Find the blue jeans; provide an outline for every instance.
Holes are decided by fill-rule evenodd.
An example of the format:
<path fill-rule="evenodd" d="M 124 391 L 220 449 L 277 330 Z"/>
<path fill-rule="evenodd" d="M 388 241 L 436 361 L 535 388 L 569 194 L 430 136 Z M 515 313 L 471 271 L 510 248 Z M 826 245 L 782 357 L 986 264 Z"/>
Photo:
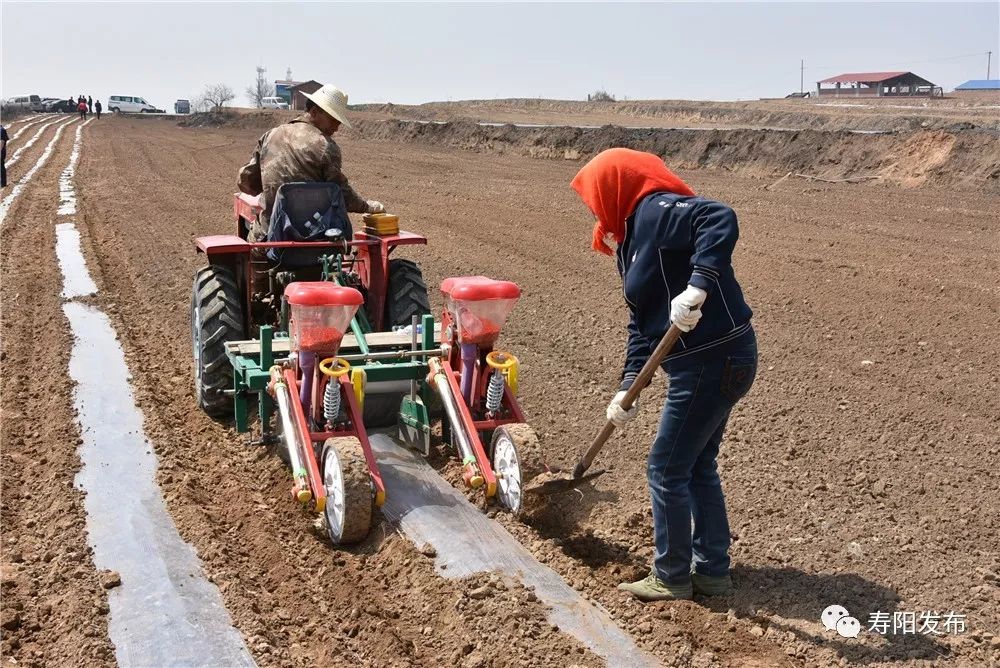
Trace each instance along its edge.
<path fill-rule="evenodd" d="M 714 354 L 707 352 L 689 360 L 668 361 L 669 388 L 658 432 L 649 454 L 647 474 L 651 497 L 655 545 L 654 571 L 661 580 L 671 584 L 687 584 L 692 570 L 702 575 L 723 576 L 729 573 L 730 532 L 724 498 L 716 461 L 726 424 L 732 408 L 750 389 L 757 371 L 757 344 L 752 332 L 735 345 Z"/>

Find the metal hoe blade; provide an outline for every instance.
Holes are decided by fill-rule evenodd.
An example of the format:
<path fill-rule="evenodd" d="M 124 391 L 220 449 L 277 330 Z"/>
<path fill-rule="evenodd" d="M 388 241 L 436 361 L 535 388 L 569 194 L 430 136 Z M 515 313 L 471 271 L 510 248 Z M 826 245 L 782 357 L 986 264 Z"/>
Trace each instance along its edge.
<path fill-rule="evenodd" d="M 551 495 L 566 492 L 576 488 L 583 484 L 592 480 L 606 472 L 602 468 L 576 477 L 570 472 L 557 469 L 553 469 L 540 474 L 526 483 L 522 493 L 538 495 Z"/>

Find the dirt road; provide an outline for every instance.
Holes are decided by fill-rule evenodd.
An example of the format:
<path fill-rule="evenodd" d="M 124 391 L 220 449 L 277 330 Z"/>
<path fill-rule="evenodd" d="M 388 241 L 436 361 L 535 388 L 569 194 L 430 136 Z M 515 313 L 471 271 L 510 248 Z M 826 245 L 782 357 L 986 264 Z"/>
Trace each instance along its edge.
<path fill-rule="evenodd" d="M 999 196 L 883 186 L 780 184 L 699 170 L 682 174 L 701 193 L 730 202 L 741 215 L 742 240 L 735 259 L 761 341 L 761 371 L 752 394 L 735 410 L 720 461 L 730 505 L 737 595 L 716 601 L 641 606 L 614 589 L 618 582 L 647 572 L 652 543 L 643 461 L 658 418 L 651 393 L 636 425 L 609 446 L 600 462 L 611 469 L 592 492 L 557 499 L 526 526 L 497 515 L 536 556 L 610 611 L 619 624 L 668 665 L 827 665 L 838 661 L 893 666 L 923 659 L 948 664 L 981 664 L 1000 653 L 997 625 L 1000 509 L 1000 389 L 995 360 L 1000 308 Z M 311 521 L 286 500 L 286 475 L 279 462 L 196 411 L 190 390 L 188 302 L 191 276 L 203 260 L 193 253 L 194 236 L 228 231 L 234 176 L 260 132 L 255 129 L 192 129 L 161 121 L 111 118 L 86 128 L 77 179 L 84 253 L 126 352 L 147 430 L 160 458 L 159 481 L 182 536 L 193 544 L 260 665 L 597 665 L 598 659 L 544 621 L 544 611 L 528 592 L 494 583 L 486 600 L 469 600 L 464 592 L 489 580 L 455 581 L 434 576 L 430 561 L 384 524 L 358 549 L 336 552 L 311 532 Z M 431 287 L 448 275 L 478 273 L 517 280 L 525 292 L 500 341 L 523 360 L 522 400 L 550 459 L 567 463 L 598 428 L 617 382 L 626 318 L 612 261 L 588 251 L 589 217 L 566 185 L 579 164 L 347 138 L 342 139 L 347 171 L 361 194 L 383 200 L 431 244 L 406 253 L 420 262 Z M 110 662 L 112 657 L 98 614 L 104 596 L 86 553 L 81 504 L 69 487 L 77 461 L 65 373 L 66 328 L 60 312 L 52 232 L 57 176 L 69 156 L 66 138 L 2 228 L 4 368 L 3 435 L 4 599 L 22 607 L 13 632 L 4 632 L 4 655 L 41 665 Z M 964 634 L 867 634 L 846 640 L 822 628 L 818 614 L 829 604 L 842 604 L 864 623 L 872 613 L 939 611 L 967 615 Z M 63 492 L 56 505 L 32 503 L 39 478 Z M 86 663 L 70 653 L 74 643 L 90 653 Z"/>

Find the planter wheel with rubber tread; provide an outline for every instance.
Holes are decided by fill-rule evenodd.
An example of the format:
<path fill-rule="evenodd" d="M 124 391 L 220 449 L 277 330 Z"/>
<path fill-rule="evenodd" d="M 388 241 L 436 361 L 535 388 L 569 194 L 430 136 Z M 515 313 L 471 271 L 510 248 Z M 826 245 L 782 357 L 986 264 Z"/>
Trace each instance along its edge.
<path fill-rule="evenodd" d="M 513 514 L 518 516 L 525 508 L 525 499 L 523 489 L 530 480 L 547 470 L 542 455 L 539 439 L 533 428 L 524 423 L 512 423 L 498 427 L 494 432 L 490 447 L 490 462 L 497 476 L 497 500 Z"/>
<path fill-rule="evenodd" d="M 321 462 L 323 482 L 327 495 L 324 514 L 330 539 L 335 544 L 351 544 L 363 540 L 369 532 L 374 512 L 374 499 L 373 488 L 363 449 L 358 438 L 352 436 L 329 438 L 324 443 Z"/>

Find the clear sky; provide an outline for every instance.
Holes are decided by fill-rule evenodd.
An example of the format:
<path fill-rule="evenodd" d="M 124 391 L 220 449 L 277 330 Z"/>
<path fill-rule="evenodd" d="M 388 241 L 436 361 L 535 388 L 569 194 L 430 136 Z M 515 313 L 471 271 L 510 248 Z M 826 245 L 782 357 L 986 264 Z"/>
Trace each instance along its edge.
<path fill-rule="evenodd" d="M 25 94 L 60 97 L 83 93 L 106 100 L 110 94 L 138 95 L 167 110 L 177 98 L 194 98 L 206 83 L 226 83 L 240 94 L 236 104 L 247 104 L 243 91 L 253 81 L 257 64 L 267 67 L 269 78 L 283 78 L 289 66 L 295 79 L 334 83 L 348 92 L 351 102 L 415 103 L 438 100 L 505 97 L 581 98 L 601 87 L 621 98 L 733 100 L 780 96 L 799 89 L 799 61 L 804 58 L 806 90 L 818 79 L 843 72 L 909 70 L 949 90 L 965 80 L 986 78 L 987 50 L 992 50 L 993 79 L 1000 68 L 1000 2 L 870 3 L 557 3 L 436 4 L 414 3 L 20 3 L 0 0 L 2 27 L 1 97 Z"/>

